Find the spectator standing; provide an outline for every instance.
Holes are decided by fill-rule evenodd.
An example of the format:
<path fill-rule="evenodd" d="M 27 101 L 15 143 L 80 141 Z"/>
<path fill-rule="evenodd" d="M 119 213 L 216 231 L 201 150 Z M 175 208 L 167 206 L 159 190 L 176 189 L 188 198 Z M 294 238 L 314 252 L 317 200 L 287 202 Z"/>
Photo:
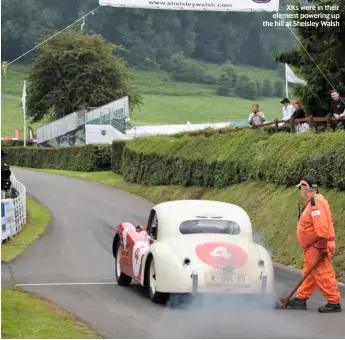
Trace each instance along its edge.
<path fill-rule="evenodd" d="M 252 112 L 249 116 L 248 122 L 250 126 L 256 125 L 254 126 L 263 124 L 266 120 L 263 112 L 259 112 L 259 104 L 253 104 L 252 107 Z"/>
<path fill-rule="evenodd" d="M 290 119 L 301 119 L 306 118 L 306 116 L 304 108 L 300 101 L 295 99 L 294 101 L 293 99 L 293 106 L 295 110 L 293 114 Z M 301 133 L 306 131 L 309 130 L 309 126 L 307 122 L 301 123 L 300 122 L 296 124 L 296 133 Z"/>
<path fill-rule="evenodd" d="M 330 112 L 332 115 L 334 117 L 338 119 L 340 118 L 344 118 L 345 116 L 345 106 L 344 101 L 340 98 L 339 94 L 336 90 L 332 90 L 334 91 L 331 91 L 331 96 L 332 100 L 330 106 Z M 334 130 L 338 123 L 339 122 L 334 122 L 336 123 L 332 124 Z M 342 123 L 345 130 L 345 120 L 342 120 Z"/>
<path fill-rule="evenodd" d="M 293 99 L 293 104 L 292 104 L 295 110 L 291 118 L 296 119 L 301 119 L 306 118 L 305 111 L 303 106 L 300 102 L 300 101 L 295 99 L 294 101 Z"/>
<path fill-rule="evenodd" d="M 289 120 L 292 115 L 293 115 L 295 110 L 293 106 L 290 102 L 288 98 L 283 98 L 283 101 L 282 99 L 281 104 L 283 104 L 283 115 L 282 120 Z"/>

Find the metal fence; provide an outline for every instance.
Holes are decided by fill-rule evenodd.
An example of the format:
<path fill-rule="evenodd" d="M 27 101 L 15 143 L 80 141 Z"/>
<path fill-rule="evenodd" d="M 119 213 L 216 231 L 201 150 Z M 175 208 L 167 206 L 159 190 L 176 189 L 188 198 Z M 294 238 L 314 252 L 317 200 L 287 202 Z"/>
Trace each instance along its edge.
<path fill-rule="evenodd" d="M 12 172 L 11 176 L 12 188 L 12 198 L 6 198 L 1 200 L 1 226 L 2 224 L 1 238 L 2 242 L 6 241 L 14 236 L 19 233 L 22 228 L 26 223 L 26 188 L 23 183 L 19 182 Z"/>

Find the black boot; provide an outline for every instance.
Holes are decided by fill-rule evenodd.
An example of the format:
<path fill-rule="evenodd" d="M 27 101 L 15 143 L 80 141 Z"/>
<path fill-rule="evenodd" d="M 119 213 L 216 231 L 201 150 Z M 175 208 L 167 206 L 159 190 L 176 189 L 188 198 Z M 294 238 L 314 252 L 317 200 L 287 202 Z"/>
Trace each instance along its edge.
<path fill-rule="evenodd" d="M 307 308 L 306 299 L 304 299 L 294 298 L 289 301 L 286 306 L 287 309 L 306 310 Z"/>
<path fill-rule="evenodd" d="M 327 303 L 327 304 L 321 307 L 319 307 L 318 311 L 321 313 L 329 313 L 340 312 L 342 311 L 341 306 L 340 304 L 333 304 Z"/>

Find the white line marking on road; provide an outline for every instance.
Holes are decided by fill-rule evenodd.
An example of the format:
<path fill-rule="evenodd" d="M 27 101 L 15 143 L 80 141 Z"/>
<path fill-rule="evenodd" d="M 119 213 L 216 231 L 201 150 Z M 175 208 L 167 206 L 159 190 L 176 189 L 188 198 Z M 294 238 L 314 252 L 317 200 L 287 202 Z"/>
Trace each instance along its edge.
<path fill-rule="evenodd" d="M 72 282 L 68 283 L 36 283 L 18 284 L 13 285 L 17 287 L 24 286 L 60 286 L 67 285 L 65 286 L 72 285 L 115 285 L 118 283 L 116 282 L 92 282 L 86 283 L 88 282 L 82 283 L 75 283 Z"/>

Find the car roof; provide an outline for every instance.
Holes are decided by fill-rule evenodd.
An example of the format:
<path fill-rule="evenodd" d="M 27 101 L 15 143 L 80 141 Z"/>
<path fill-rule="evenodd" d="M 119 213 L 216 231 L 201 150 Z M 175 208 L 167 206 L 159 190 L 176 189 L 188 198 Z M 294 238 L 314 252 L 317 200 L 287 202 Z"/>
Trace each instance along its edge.
<path fill-rule="evenodd" d="M 153 207 L 157 214 L 160 237 L 180 236 L 179 227 L 182 222 L 190 219 L 205 218 L 213 218 L 233 221 L 239 224 L 242 232 L 248 233 L 252 234 L 252 228 L 250 219 L 247 213 L 240 207 L 235 204 L 217 201 L 207 200 L 176 200 L 158 204 Z"/>

